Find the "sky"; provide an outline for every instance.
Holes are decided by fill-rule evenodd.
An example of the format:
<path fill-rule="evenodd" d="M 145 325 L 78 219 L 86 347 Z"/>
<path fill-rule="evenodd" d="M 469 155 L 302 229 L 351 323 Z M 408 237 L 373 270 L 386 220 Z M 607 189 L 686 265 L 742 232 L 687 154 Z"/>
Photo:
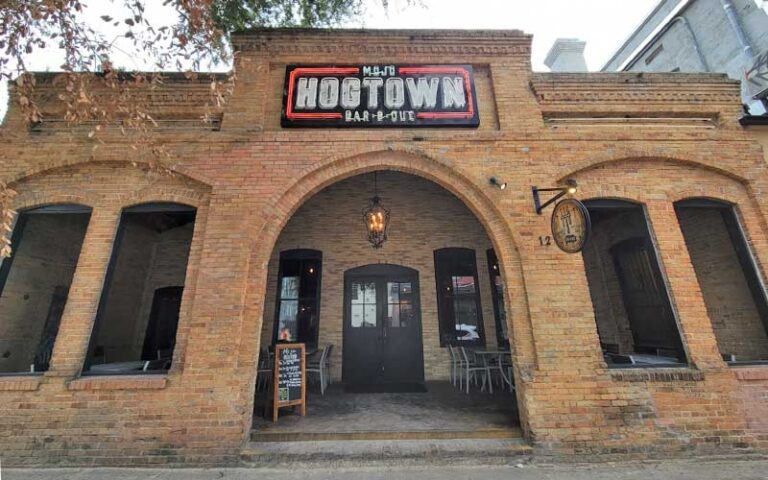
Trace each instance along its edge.
<path fill-rule="evenodd" d="M 532 65 L 535 71 L 548 71 L 543 61 L 556 38 L 578 38 L 587 42 L 585 54 L 589 70 L 599 70 L 630 34 L 660 1 L 658 0 L 426 0 L 421 0 L 426 8 L 415 7 L 403 8 L 404 1 L 397 2 L 392 0 L 389 14 L 379 7 L 370 4 L 364 23 L 367 28 L 446 28 L 469 29 L 518 29 L 533 35 Z"/>
<path fill-rule="evenodd" d="M 532 64 L 535 71 L 548 71 L 543 61 L 556 38 L 576 38 L 587 41 L 585 56 L 589 70 L 598 70 L 660 0 L 419 0 L 422 6 L 406 6 L 406 0 L 390 0 L 390 8 L 386 11 L 379 0 L 366 0 L 368 4 L 363 18 L 349 23 L 347 27 L 388 28 L 517 29 L 533 35 Z M 101 21 L 99 17 L 106 14 L 119 18 L 119 9 L 112 0 L 83 0 L 86 7 L 84 19 L 101 30 L 106 38 L 113 39 L 123 31 Z M 30 70 L 57 71 L 62 58 L 56 50 L 50 48 L 34 54 L 27 65 Z M 173 18 L 173 11 L 163 5 L 163 0 L 146 0 L 148 15 L 152 18 Z M 146 68 L 138 58 L 118 53 L 115 59 L 117 66 L 132 70 Z M 5 85 L 0 85 L 0 118 L 4 117 L 7 100 L 7 90 Z"/>

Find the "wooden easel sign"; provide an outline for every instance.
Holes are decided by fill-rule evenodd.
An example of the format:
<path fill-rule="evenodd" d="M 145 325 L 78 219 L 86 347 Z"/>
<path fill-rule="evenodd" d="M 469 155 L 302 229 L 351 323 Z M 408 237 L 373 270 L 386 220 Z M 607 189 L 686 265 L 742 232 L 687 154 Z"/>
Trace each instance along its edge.
<path fill-rule="evenodd" d="M 300 405 L 300 416 L 306 416 L 306 371 L 305 344 L 293 343 L 295 344 L 276 344 L 273 376 L 273 422 L 277 422 L 279 408 Z"/>

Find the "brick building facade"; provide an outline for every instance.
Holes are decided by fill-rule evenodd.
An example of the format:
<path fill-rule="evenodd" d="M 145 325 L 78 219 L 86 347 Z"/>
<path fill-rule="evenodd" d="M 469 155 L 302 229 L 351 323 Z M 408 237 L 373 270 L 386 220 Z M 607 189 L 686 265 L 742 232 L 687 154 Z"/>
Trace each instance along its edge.
<path fill-rule="evenodd" d="M 434 252 L 448 247 L 474 251 L 485 345 L 497 343 L 487 251 L 493 249 L 499 262 L 522 432 L 536 451 L 548 454 L 658 455 L 765 453 L 768 437 L 768 380 L 762 282 L 768 251 L 765 192 L 768 180 L 762 148 L 738 123 L 741 108 L 739 84 L 718 74 L 533 74 L 530 63 L 531 37 L 515 31 L 263 31 L 235 35 L 239 81 L 217 129 L 196 123 L 207 99 L 207 81 L 174 77 L 151 93 L 161 139 L 174 152 L 176 175 L 146 173 L 128 138 L 116 136 L 95 150 L 86 130 L 62 128 L 53 120 L 29 130 L 13 105 L 0 133 L 4 154 L 0 177 L 20 193 L 14 200 L 26 223 L 14 231 L 18 260 L 3 263 L 1 306 L 46 301 L 47 318 L 61 310 L 49 357 L 27 353 L 31 335 L 6 326 L 12 315 L 0 312 L 4 373 L 0 378 L 0 440 L 5 464 L 230 464 L 236 462 L 249 437 L 260 346 L 271 344 L 276 317 L 280 255 L 290 249 L 322 251 L 318 342 L 340 344 L 344 272 L 368 264 L 398 264 L 418 272 L 425 379 L 447 377 L 447 355 L 438 331 Z M 480 121 L 479 128 L 286 129 L 280 123 L 286 66 L 290 64 L 472 64 Z M 574 179 L 594 221 L 592 253 L 566 254 L 544 240 L 550 234 L 549 211 L 534 213 L 530 186 L 558 186 Z M 80 252 L 71 265 L 26 242 L 38 215 L 88 215 Z M 382 197 L 392 209 L 391 237 L 381 250 L 373 250 L 364 239 L 360 211 L 371 194 L 371 176 L 376 172 Z M 640 345 L 631 317 L 641 310 L 628 297 L 628 280 L 657 293 L 658 324 L 648 335 L 670 329 L 670 344 Z M 21 280 L 54 263 L 71 275 L 57 304 Z M 156 305 L 177 305 L 171 346 L 143 333 Z M 107 313 L 110 297 L 139 298 L 131 313 Z M 119 374 L 103 366 L 140 359 L 150 371 Z M 53 75 L 40 75 L 41 98 L 56 98 Z M 618 253 L 619 237 L 643 240 L 631 256 Z M 60 109 L 52 99 L 42 107 L 47 119 L 54 120 Z M 503 191 L 489 184 L 491 176 L 508 183 Z M 636 364 L 637 357 L 672 360 Z M 164 298 L 157 286 L 178 288 Z M 184 280 L 173 268 L 186 265 Z M 338 352 L 334 376 L 341 376 Z M 139 323 L 122 328 L 129 317 Z"/>

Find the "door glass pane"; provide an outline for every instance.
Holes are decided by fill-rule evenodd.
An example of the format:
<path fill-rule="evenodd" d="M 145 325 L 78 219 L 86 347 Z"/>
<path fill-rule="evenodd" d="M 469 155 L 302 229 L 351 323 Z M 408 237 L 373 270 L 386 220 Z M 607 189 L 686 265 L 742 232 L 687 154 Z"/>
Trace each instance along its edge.
<path fill-rule="evenodd" d="M 388 296 L 388 303 L 393 304 L 398 303 L 399 301 L 400 287 L 401 283 L 392 282 L 388 282 L 387 286 Z"/>
<path fill-rule="evenodd" d="M 388 307 L 387 320 L 387 325 L 390 327 L 400 327 L 401 325 L 400 312 L 400 308 L 399 304 L 393 303 L 389 303 L 387 307 Z"/>
<path fill-rule="evenodd" d="M 454 295 L 471 294 L 475 293 L 475 284 L 473 276 L 452 276 L 453 290 Z"/>
<path fill-rule="evenodd" d="M 297 259 L 281 259 L 281 265 L 280 265 L 282 272 L 281 272 L 283 277 L 299 277 L 301 273 L 301 260 Z"/>
<path fill-rule="evenodd" d="M 351 326 L 354 328 L 358 328 L 363 326 L 364 320 L 364 306 L 361 304 L 353 304 L 351 307 Z"/>
<path fill-rule="evenodd" d="M 413 306 L 409 303 L 400 303 L 400 327 L 406 327 L 412 322 L 414 313 L 413 310 Z"/>
<path fill-rule="evenodd" d="M 461 297 L 454 297 L 454 311 L 456 322 L 456 339 L 462 341 L 474 341 L 480 338 L 478 330 L 478 316 L 476 300 L 474 296 L 469 296 Z"/>
<path fill-rule="evenodd" d="M 317 296 L 320 260 L 306 260 L 302 262 L 301 285 L 301 296 L 308 298 Z"/>
<path fill-rule="evenodd" d="M 376 285 L 372 282 L 352 282 L 351 287 L 351 325 L 353 328 L 366 327 L 375 327 L 377 322 L 376 317 Z"/>
<path fill-rule="evenodd" d="M 498 325 L 501 328 L 502 338 L 506 339 L 508 336 L 508 328 L 506 320 L 506 316 L 505 307 L 503 299 L 503 286 L 500 275 L 497 275 L 494 279 L 494 287 L 496 291 L 496 295 L 497 309 L 499 318 Z"/>
<path fill-rule="evenodd" d="M 364 309 L 365 313 L 364 324 L 365 327 L 376 327 L 376 303 L 372 304 L 365 304 Z"/>
<path fill-rule="evenodd" d="M 412 307 L 412 287 L 410 282 L 389 282 L 387 285 L 388 294 L 387 317 L 386 324 L 390 327 L 403 327 L 407 326 L 411 319 L 413 314 Z"/>
<path fill-rule="evenodd" d="M 299 305 L 297 327 L 297 331 L 298 331 L 296 340 L 300 342 L 308 342 L 309 340 L 317 338 L 317 331 L 319 323 L 317 312 L 317 301 L 313 298 L 311 299 L 303 299 L 299 300 Z"/>
<path fill-rule="evenodd" d="M 282 299 L 297 299 L 299 296 L 299 276 L 288 276 L 282 278 L 282 281 L 280 297 Z"/>
<path fill-rule="evenodd" d="M 363 297 L 366 304 L 376 304 L 376 284 L 372 282 L 368 282 L 364 284 L 363 283 L 364 293 Z"/>
<path fill-rule="evenodd" d="M 298 300 L 282 300 L 280 304 L 279 320 L 278 341 L 294 341 L 297 337 L 297 332 Z"/>

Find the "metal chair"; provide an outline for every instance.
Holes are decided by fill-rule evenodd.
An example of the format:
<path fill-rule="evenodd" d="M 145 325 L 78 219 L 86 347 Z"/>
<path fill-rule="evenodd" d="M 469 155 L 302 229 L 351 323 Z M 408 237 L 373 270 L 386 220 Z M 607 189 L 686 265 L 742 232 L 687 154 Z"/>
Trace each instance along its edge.
<path fill-rule="evenodd" d="M 461 388 L 462 367 L 464 363 L 461 354 L 455 346 L 449 344 L 448 347 L 450 358 L 450 377 L 452 385 L 456 386 L 458 380 L 459 383 L 459 388 Z"/>
<path fill-rule="evenodd" d="M 267 350 L 262 349 L 260 352 L 257 371 L 256 391 L 262 391 L 267 389 L 272 379 L 273 371 L 272 357 Z"/>
<path fill-rule="evenodd" d="M 327 344 L 323 349 L 320 358 L 317 362 L 308 362 L 306 366 L 306 371 L 307 375 L 312 374 L 318 374 L 320 382 L 321 394 L 323 395 L 330 381 L 330 376 L 329 359 L 331 355 L 333 347 L 333 344 Z"/>
<path fill-rule="evenodd" d="M 471 379 L 477 381 L 475 376 L 477 372 L 482 372 L 482 383 L 481 390 L 484 390 L 487 381 L 489 385 L 490 393 L 493 393 L 490 375 L 490 369 L 486 362 L 479 360 L 475 354 L 462 346 L 460 350 L 464 363 L 461 368 L 465 374 L 464 379 L 467 394 L 469 394 L 469 384 Z"/>
<path fill-rule="evenodd" d="M 499 384 L 503 391 L 505 384 L 509 387 L 510 392 L 514 391 L 515 387 L 512 369 L 511 352 L 506 352 L 499 355 L 491 366 L 492 372 L 498 372 L 498 376 Z"/>

